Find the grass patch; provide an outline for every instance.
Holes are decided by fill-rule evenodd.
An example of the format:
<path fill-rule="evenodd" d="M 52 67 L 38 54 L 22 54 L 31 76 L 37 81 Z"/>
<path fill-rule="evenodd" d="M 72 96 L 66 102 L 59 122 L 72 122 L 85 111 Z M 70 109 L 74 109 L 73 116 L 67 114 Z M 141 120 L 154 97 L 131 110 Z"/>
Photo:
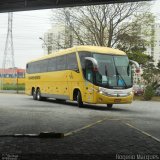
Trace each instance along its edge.
<path fill-rule="evenodd" d="M 25 84 L 17 84 L 19 85 L 13 84 L 4 84 L 2 89 L 5 90 L 15 90 L 24 91 L 25 89 Z"/>
<path fill-rule="evenodd" d="M 136 100 L 145 101 L 143 96 L 134 96 L 134 100 Z M 160 101 L 160 96 L 153 96 L 151 100 L 152 101 Z"/>

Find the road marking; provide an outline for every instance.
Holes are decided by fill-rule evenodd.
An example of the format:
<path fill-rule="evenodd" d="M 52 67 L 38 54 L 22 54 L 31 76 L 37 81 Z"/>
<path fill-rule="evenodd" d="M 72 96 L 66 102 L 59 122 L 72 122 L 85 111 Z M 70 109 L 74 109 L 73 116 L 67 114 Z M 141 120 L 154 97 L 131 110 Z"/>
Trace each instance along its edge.
<path fill-rule="evenodd" d="M 117 119 L 113 119 L 110 117 L 111 118 L 107 117 L 106 118 L 99 120 L 97 120 L 97 121 L 90 124 L 84 126 L 75 130 L 65 133 L 64 132 L 64 137 L 69 136 L 70 136 L 77 133 L 81 131 L 92 127 L 103 122 L 107 120 L 114 121 L 119 121 L 127 119 L 128 121 L 129 118 L 118 119 L 117 117 Z"/>
<path fill-rule="evenodd" d="M 160 139 L 159 139 L 144 131 L 128 123 L 123 122 L 123 123 L 131 128 L 135 129 L 136 130 L 149 137 L 160 143 Z"/>

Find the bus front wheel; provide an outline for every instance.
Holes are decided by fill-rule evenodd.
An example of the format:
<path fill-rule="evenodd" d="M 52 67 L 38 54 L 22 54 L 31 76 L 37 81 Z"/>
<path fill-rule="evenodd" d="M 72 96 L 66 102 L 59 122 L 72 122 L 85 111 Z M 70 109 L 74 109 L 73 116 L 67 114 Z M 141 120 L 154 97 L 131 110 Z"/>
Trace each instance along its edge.
<path fill-rule="evenodd" d="M 81 93 L 79 90 L 77 96 L 78 107 L 83 107 L 83 103 Z"/>
<path fill-rule="evenodd" d="M 107 108 L 110 109 L 112 108 L 113 104 L 107 104 Z"/>

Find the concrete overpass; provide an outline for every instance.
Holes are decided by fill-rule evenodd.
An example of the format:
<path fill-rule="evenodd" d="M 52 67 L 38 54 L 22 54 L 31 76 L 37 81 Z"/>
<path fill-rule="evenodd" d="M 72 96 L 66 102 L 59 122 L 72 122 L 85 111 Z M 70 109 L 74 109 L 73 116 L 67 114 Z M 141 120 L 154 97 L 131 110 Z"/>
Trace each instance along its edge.
<path fill-rule="evenodd" d="M 146 1 L 152 1 L 150 0 L 1 0 L 0 3 L 0 12 L 5 12 L 22 11 L 28 10 L 43 9 L 55 8 L 68 7 L 77 6 L 97 4 L 103 4 L 120 3 L 129 2 Z"/>

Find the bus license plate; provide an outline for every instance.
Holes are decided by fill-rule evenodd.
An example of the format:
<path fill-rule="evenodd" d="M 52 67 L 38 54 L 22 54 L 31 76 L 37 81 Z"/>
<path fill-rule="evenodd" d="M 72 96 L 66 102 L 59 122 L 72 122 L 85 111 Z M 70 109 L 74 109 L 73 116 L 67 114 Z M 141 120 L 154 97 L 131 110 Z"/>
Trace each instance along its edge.
<path fill-rule="evenodd" d="M 114 102 L 117 103 L 121 102 L 121 99 L 115 99 Z"/>

